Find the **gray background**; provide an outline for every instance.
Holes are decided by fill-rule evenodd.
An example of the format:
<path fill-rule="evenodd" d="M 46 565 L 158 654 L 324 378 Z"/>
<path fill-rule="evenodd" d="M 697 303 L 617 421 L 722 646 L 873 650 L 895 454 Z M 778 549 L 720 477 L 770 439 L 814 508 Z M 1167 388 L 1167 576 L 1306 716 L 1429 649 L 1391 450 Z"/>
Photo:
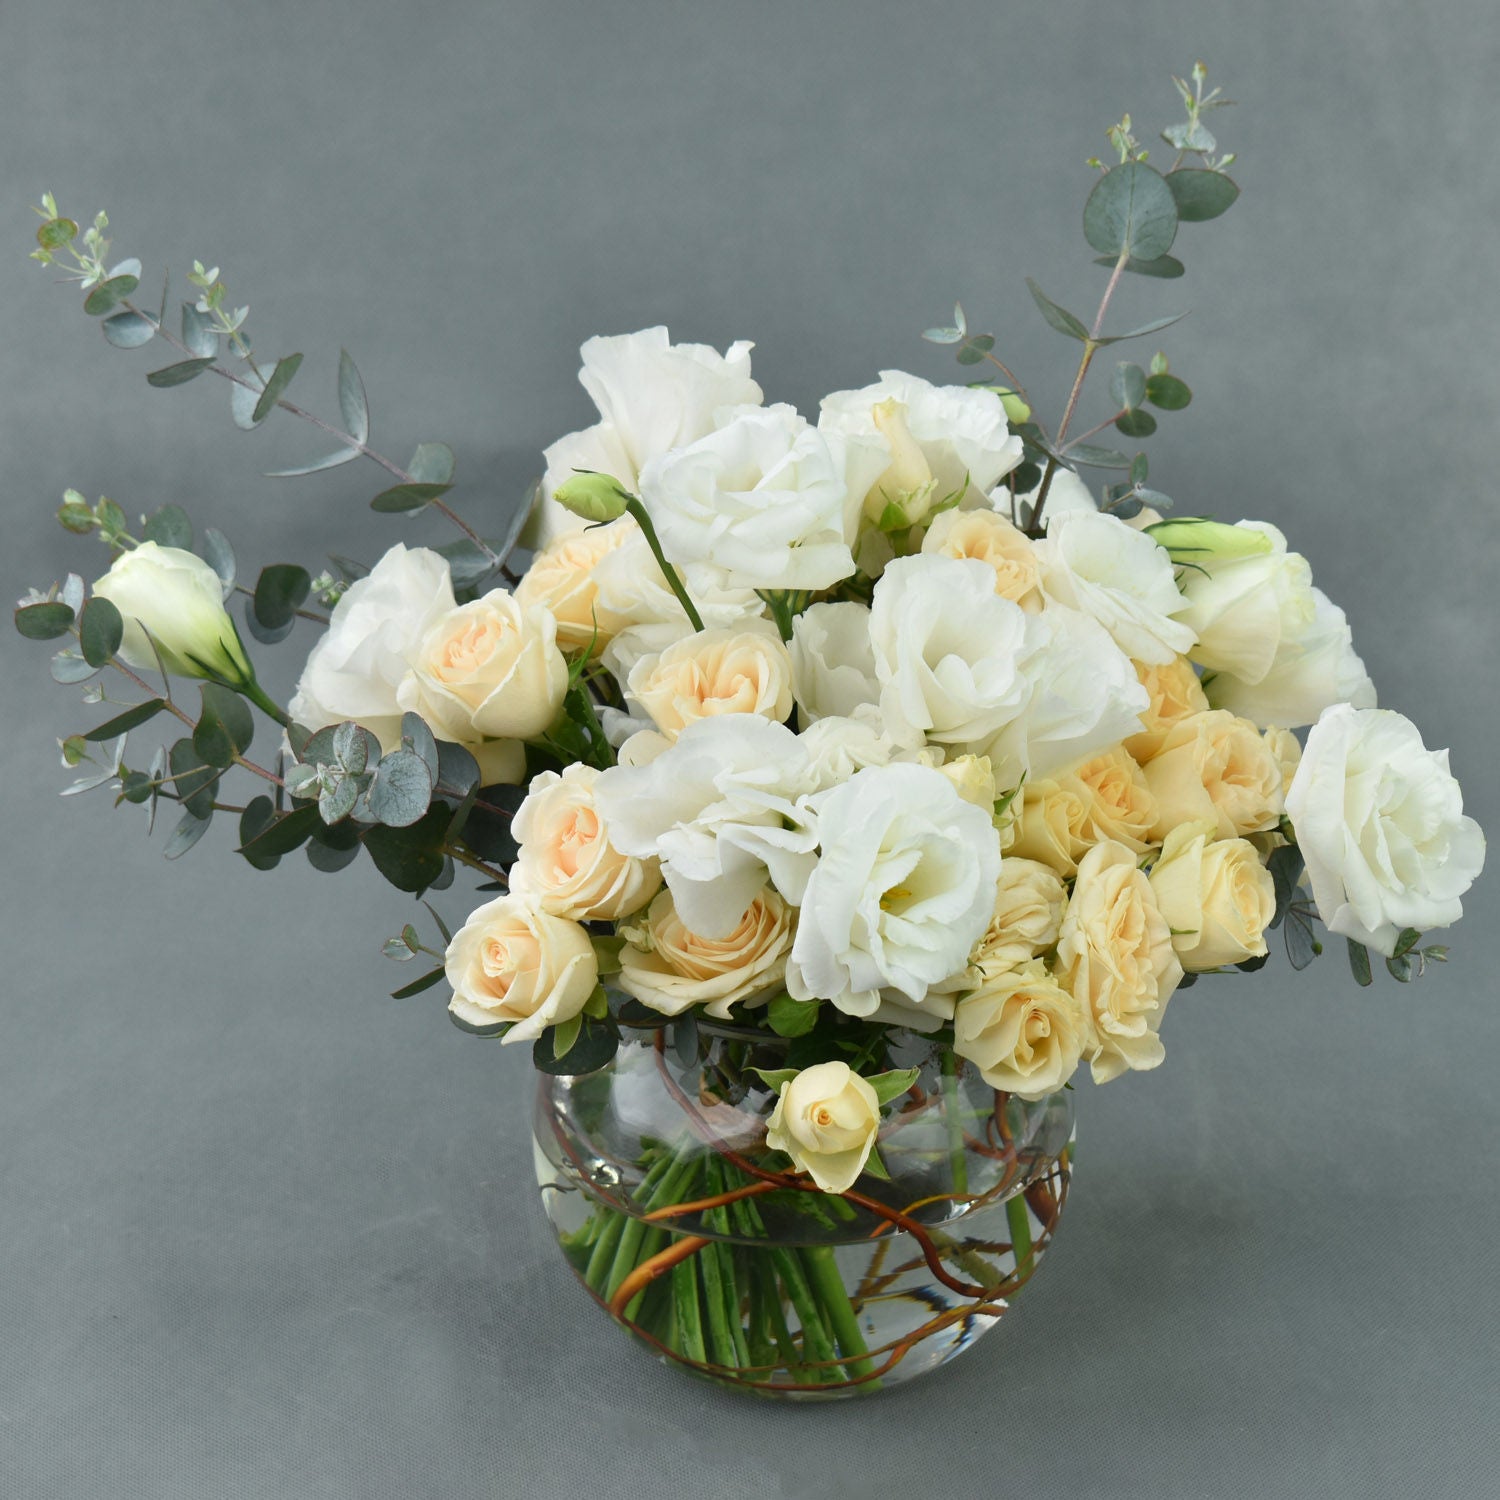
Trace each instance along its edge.
<path fill-rule="evenodd" d="M 0 415 L 7 597 L 103 558 L 49 521 L 65 484 L 142 511 L 170 499 L 232 534 L 246 567 L 443 535 L 436 522 L 371 518 L 372 467 L 281 485 L 257 474 L 323 450 L 289 418 L 249 437 L 230 426 L 217 382 L 156 393 L 141 378 L 155 356 L 114 352 L 26 254 L 29 203 L 50 186 L 79 218 L 109 205 L 121 253 L 182 272 L 194 255 L 220 263 L 266 349 L 306 351 L 298 392 L 326 409 L 340 342 L 359 357 L 388 451 L 441 437 L 458 449 L 467 513 L 496 526 L 553 437 L 590 419 L 573 374 L 582 337 L 662 322 L 692 340 L 757 339 L 755 369 L 769 396 L 802 404 L 890 365 L 957 379 L 953 365 L 916 336 L 959 296 L 1057 416 L 1069 354 L 1029 306 L 1022 274 L 1087 312 L 1101 284 L 1076 228 L 1091 155 L 1123 109 L 1152 130 L 1175 113 L 1168 75 L 1204 55 L 1241 105 L 1214 120 L 1246 191 L 1228 220 L 1184 230 L 1185 281 L 1131 285 L 1119 316 L 1194 309 L 1162 342 L 1198 397 L 1152 444 L 1154 479 L 1186 508 L 1283 522 L 1351 621 L 1382 694 L 1452 755 L 1480 822 L 1500 827 L 1494 780 L 1497 535 L 1494 514 L 1497 21 L 1488 0 L 1094 4 L 436 3 L 0 3 Z M 1477 1496 L 1496 1487 L 1496 945 L 1498 881 L 1480 882 L 1448 968 L 1415 989 L 1356 990 L 1336 952 L 1311 974 L 1203 984 L 1172 1004 L 1161 1071 L 1080 1093 L 1082 1171 L 1060 1243 L 1011 1321 L 948 1371 L 888 1398 L 842 1408 L 766 1409 L 681 1379 L 628 1347 L 570 1282 L 529 1192 L 527 1059 L 452 1030 L 438 992 L 400 1003 L 378 942 L 408 911 L 371 873 L 250 872 L 222 828 L 180 865 L 144 842 L 139 811 L 59 800 L 54 738 L 92 721 L 47 675 L 47 651 L 4 634 L 5 996 L 0 1011 L 0 1493 L 8 1497 L 663 1496 Z M 285 691 L 310 637 L 269 652 L 271 686 Z"/>

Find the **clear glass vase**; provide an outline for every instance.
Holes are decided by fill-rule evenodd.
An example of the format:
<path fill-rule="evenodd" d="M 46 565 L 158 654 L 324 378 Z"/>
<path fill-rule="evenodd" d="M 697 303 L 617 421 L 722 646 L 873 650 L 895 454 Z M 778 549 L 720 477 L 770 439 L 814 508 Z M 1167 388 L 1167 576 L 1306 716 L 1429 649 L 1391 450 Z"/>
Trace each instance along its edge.
<path fill-rule="evenodd" d="M 764 1132 L 777 1095 L 754 1071 L 786 1068 L 789 1044 L 757 1029 L 680 1023 L 626 1036 L 611 1064 L 586 1076 L 540 1076 L 535 1115 L 536 1168 L 545 1210 L 574 1274 L 613 1319 L 664 1360 L 719 1383 L 773 1397 L 824 1399 L 873 1392 L 938 1367 L 998 1322 L 1050 1243 L 1065 1201 L 1070 1174 L 1074 1108 L 1066 1090 L 1032 1103 L 994 1090 L 949 1050 L 915 1033 L 892 1033 L 889 1064 L 919 1069 L 914 1087 L 885 1111 L 877 1150 L 889 1179 L 865 1173 L 842 1195 L 825 1194 L 766 1148 Z"/>

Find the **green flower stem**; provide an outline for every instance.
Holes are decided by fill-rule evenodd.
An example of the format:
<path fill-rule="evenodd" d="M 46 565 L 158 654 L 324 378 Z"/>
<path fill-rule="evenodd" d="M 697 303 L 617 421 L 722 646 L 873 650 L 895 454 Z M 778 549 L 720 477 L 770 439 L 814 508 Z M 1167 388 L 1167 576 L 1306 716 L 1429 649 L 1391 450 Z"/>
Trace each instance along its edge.
<path fill-rule="evenodd" d="M 648 513 L 640 500 L 632 495 L 627 501 L 626 510 L 639 524 L 650 548 L 667 582 L 682 605 L 695 631 L 702 632 L 704 624 L 675 567 L 665 558 L 652 522 Z"/>
<path fill-rule="evenodd" d="M 796 1252 L 780 1246 L 771 1248 L 772 1262 L 784 1286 L 802 1328 L 804 1353 L 813 1364 L 833 1361 L 835 1357 L 833 1335 L 818 1301 L 813 1294 L 802 1265 L 801 1258 Z M 815 1382 L 821 1384 L 840 1383 L 844 1377 L 836 1368 L 827 1367 L 811 1372 Z"/>
<path fill-rule="evenodd" d="M 594 1211 L 604 1220 L 603 1228 L 594 1244 L 585 1275 L 588 1285 L 597 1292 L 603 1294 L 611 1274 L 618 1245 L 623 1231 L 632 1220 L 625 1214 L 600 1204 Z M 661 1154 L 652 1164 L 645 1174 L 637 1193 L 647 1197 L 670 1168 L 674 1158 L 671 1154 Z"/>
<path fill-rule="evenodd" d="M 706 1291 L 709 1276 L 716 1273 L 720 1286 L 720 1295 L 734 1358 L 731 1362 L 743 1367 L 751 1362 L 742 1309 L 745 1300 L 740 1291 L 737 1260 L 733 1246 L 723 1240 L 714 1240 L 699 1253 L 716 1266 L 716 1272 L 705 1275 Z M 707 1195 L 713 1196 L 728 1190 L 729 1176 L 722 1158 L 716 1154 L 706 1164 L 704 1186 Z M 723 1206 L 704 1213 L 705 1227 L 726 1235 L 730 1229 L 728 1208 Z"/>
<path fill-rule="evenodd" d="M 690 1140 L 674 1154 L 662 1157 L 660 1175 L 653 1180 L 649 1172 L 636 1196 L 644 1211 L 648 1212 L 684 1200 L 690 1182 L 697 1172 L 696 1147 Z M 615 1257 L 602 1293 L 607 1301 L 612 1298 L 626 1278 L 644 1258 L 642 1243 L 649 1227 L 642 1219 L 631 1216 L 620 1231 Z"/>
<path fill-rule="evenodd" d="M 947 1133 L 951 1181 L 955 1193 L 964 1194 L 968 1192 L 967 1160 L 963 1138 L 962 1095 L 959 1086 L 957 1056 L 951 1047 L 944 1047 L 941 1054 L 942 1087 L 944 1098 L 944 1117 Z"/>
<path fill-rule="evenodd" d="M 803 1247 L 799 1256 L 807 1272 L 812 1291 L 816 1295 L 839 1346 L 847 1375 L 855 1378 L 871 1375 L 876 1367 L 868 1356 L 868 1348 L 838 1267 L 834 1248 L 829 1244 Z M 865 1382 L 876 1389 L 880 1382 L 873 1380 Z"/>
<path fill-rule="evenodd" d="M 680 1350 L 687 1359 L 699 1364 L 707 1363 L 707 1352 L 704 1341 L 699 1296 L 699 1279 L 693 1257 L 679 1262 L 672 1268 L 671 1275 Z"/>
<path fill-rule="evenodd" d="M 240 686 L 239 691 L 264 713 L 283 726 L 287 726 L 291 723 L 289 715 L 268 696 L 253 677 L 248 683 Z"/>
<path fill-rule="evenodd" d="M 1006 1214 L 1012 1238 L 1012 1248 L 1016 1266 L 1015 1279 L 1018 1285 L 1030 1276 L 1033 1246 L 1031 1230 L 1024 1193 L 1018 1192 L 1006 1201 Z"/>

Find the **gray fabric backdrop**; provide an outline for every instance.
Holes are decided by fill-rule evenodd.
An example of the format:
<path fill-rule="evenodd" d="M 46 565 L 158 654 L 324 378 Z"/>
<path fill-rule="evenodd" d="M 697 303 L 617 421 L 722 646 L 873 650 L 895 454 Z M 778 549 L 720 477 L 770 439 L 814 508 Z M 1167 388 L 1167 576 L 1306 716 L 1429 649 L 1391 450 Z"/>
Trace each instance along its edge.
<path fill-rule="evenodd" d="M 1495 496 L 1496 21 L 1488 0 L 1218 3 L 572 4 L 557 0 L 121 5 L 0 2 L 0 280 L 7 312 L 0 392 L 8 596 L 102 557 L 49 521 L 65 484 L 140 511 L 173 499 L 233 535 L 247 566 L 443 535 L 436 525 L 370 517 L 371 468 L 278 485 L 258 473 L 322 450 L 288 418 L 251 437 L 230 427 L 216 384 L 158 393 L 26 259 L 29 202 L 50 185 L 78 215 L 108 203 L 120 248 L 151 268 L 219 260 L 267 348 L 305 350 L 302 395 L 326 397 L 341 341 L 361 360 L 382 441 L 399 455 L 428 437 L 456 446 L 470 514 L 497 524 L 551 438 L 588 420 L 573 353 L 583 336 L 662 322 L 689 339 L 756 338 L 755 370 L 770 396 L 803 404 L 893 364 L 945 379 L 954 367 L 916 336 L 959 296 L 1054 407 L 1065 393 L 1067 349 L 1035 317 L 1021 275 L 1084 307 L 1100 284 L 1076 229 L 1090 155 L 1120 111 L 1169 118 L 1169 74 L 1206 55 L 1241 106 L 1215 122 L 1240 157 L 1244 199 L 1226 222 L 1184 231 L 1185 281 L 1130 286 L 1120 316 L 1194 309 L 1163 341 L 1198 397 L 1153 446 L 1156 479 L 1186 507 L 1283 522 L 1349 616 L 1383 697 L 1452 749 L 1474 813 L 1495 828 Z M 1054 1256 L 1006 1326 L 940 1376 L 875 1403 L 797 1411 L 749 1405 L 653 1365 L 608 1327 L 563 1271 L 528 1187 L 527 1060 L 449 1028 L 438 993 L 399 1004 L 378 941 L 407 910 L 370 872 L 254 874 L 231 855 L 227 827 L 181 864 L 164 865 L 134 810 L 59 801 L 54 737 L 89 722 L 34 648 L 4 634 L 5 994 L 0 1010 L 0 1494 L 26 1499 L 402 1496 L 1468 1496 L 1496 1492 L 1497 880 L 1480 883 L 1448 968 L 1417 989 L 1355 990 L 1337 953 L 1308 975 L 1203 984 L 1172 1004 L 1161 1071 L 1080 1093 L 1082 1173 Z M 271 684 L 286 689 L 308 638 L 275 651 Z"/>

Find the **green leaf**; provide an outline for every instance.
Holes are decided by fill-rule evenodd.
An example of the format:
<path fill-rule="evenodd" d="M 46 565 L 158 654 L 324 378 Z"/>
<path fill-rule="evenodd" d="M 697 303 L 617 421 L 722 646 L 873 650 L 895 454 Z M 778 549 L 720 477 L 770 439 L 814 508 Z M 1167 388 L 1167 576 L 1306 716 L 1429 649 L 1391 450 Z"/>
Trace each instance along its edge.
<path fill-rule="evenodd" d="M 580 1036 L 583 1028 L 584 1017 L 581 1013 L 551 1027 L 551 1052 L 554 1058 L 559 1061 L 565 1060 Z"/>
<path fill-rule="evenodd" d="M 202 758 L 191 738 L 181 738 L 173 744 L 169 753 L 169 764 L 175 789 L 184 807 L 196 816 L 205 818 L 211 814 L 220 773 Z"/>
<path fill-rule="evenodd" d="M 443 870 L 442 846 L 450 816 L 447 806 L 439 805 L 431 808 L 417 823 L 405 828 L 392 828 L 381 825 L 372 826 L 365 835 L 364 842 L 379 873 L 397 889 L 419 894 L 439 879 Z"/>
<path fill-rule="evenodd" d="M 1159 318 L 1126 333 L 1101 337 L 1094 342 L 1101 347 L 1156 333 L 1180 321 L 1187 314 L 1177 314 Z"/>
<path fill-rule="evenodd" d="M 253 596 L 253 611 L 256 622 L 268 630 L 278 630 L 293 623 L 297 609 L 307 600 L 311 585 L 311 576 L 301 565 L 277 564 L 264 568 L 260 573 Z"/>
<path fill-rule="evenodd" d="M 283 624 L 273 628 L 261 625 L 255 614 L 253 597 L 245 600 L 244 613 L 247 627 L 254 638 L 264 644 L 273 645 L 285 639 L 291 634 L 295 624 L 295 617 L 288 618 Z"/>
<path fill-rule="evenodd" d="M 1413 977 L 1413 957 L 1409 954 L 1397 955 L 1385 959 L 1385 966 L 1392 977 L 1400 983 L 1409 983 Z"/>
<path fill-rule="evenodd" d="M 341 413 L 346 432 L 359 444 L 367 442 L 369 434 L 369 409 L 364 384 L 355 363 L 346 350 L 341 350 L 338 377 L 338 394 Z"/>
<path fill-rule="evenodd" d="M 1139 408 L 1147 397 L 1147 378 L 1143 369 L 1135 363 L 1122 362 L 1117 365 L 1109 386 L 1111 398 L 1119 408 L 1129 410 Z"/>
<path fill-rule="evenodd" d="M 216 528 L 210 527 L 205 530 L 200 550 L 201 555 L 218 576 L 225 590 L 232 588 L 236 577 L 236 560 L 232 546 L 225 535 Z"/>
<path fill-rule="evenodd" d="M 1128 454 L 1115 450 L 1084 443 L 1069 444 L 1067 455 L 1070 460 L 1088 467 L 1115 470 L 1129 470 L 1132 460 Z"/>
<path fill-rule="evenodd" d="M 304 476 L 334 468 L 349 462 L 361 456 L 360 450 L 352 448 L 341 448 L 333 453 L 309 463 L 275 471 L 267 471 L 265 477 L 279 478 Z"/>
<path fill-rule="evenodd" d="M 1307 967 L 1322 951 L 1322 944 L 1316 937 L 1313 911 L 1301 902 L 1293 902 L 1285 913 L 1284 937 L 1289 959 L 1294 969 L 1299 971 Z"/>
<path fill-rule="evenodd" d="M 790 1038 L 802 1036 L 812 1030 L 818 1021 L 819 1005 L 814 1001 L 797 1001 L 784 992 L 772 999 L 767 1009 L 767 1020 L 772 1030 L 780 1036 Z"/>
<path fill-rule="evenodd" d="M 883 1181 L 891 1181 L 890 1176 L 877 1147 L 872 1147 L 863 1170 L 864 1174 L 871 1176 Z"/>
<path fill-rule="evenodd" d="M 385 513 L 403 513 L 419 510 L 448 492 L 453 487 L 449 484 L 436 482 L 424 482 L 398 485 L 380 493 L 369 503 L 374 511 Z"/>
<path fill-rule="evenodd" d="M 581 1021 L 577 1037 L 565 1048 L 560 1045 L 567 1037 L 558 1038 L 559 1027 L 548 1027 L 537 1039 L 533 1048 L 533 1064 L 538 1070 L 549 1074 L 576 1076 L 596 1071 L 610 1062 L 618 1049 L 619 1037 L 612 1025 L 585 1018 L 575 1018 Z"/>
<path fill-rule="evenodd" d="M 1091 247 L 1099 253 L 1117 257 L 1124 251 L 1133 259 L 1149 262 L 1169 252 L 1175 239 L 1179 217 L 1174 196 L 1160 172 L 1143 162 L 1130 160 L 1109 170 L 1096 184 L 1086 203 L 1083 220 L 1084 234 Z"/>
<path fill-rule="evenodd" d="M 1144 410 L 1132 410 L 1124 413 L 1116 420 L 1115 425 L 1118 430 L 1128 436 L 1135 438 L 1148 437 L 1158 429 L 1156 419 Z"/>
<path fill-rule="evenodd" d="M 310 838 L 320 823 L 317 807 L 307 805 L 278 816 L 241 845 L 239 852 L 253 862 L 273 857 L 279 857 L 294 851 Z"/>
<path fill-rule="evenodd" d="M 68 604 L 60 602 L 47 602 L 17 607 L 13 616 L 16 628 L 21 635 L 29 639 L 40 640 L 54 639 L 68 633 L 75 619 L 74 611 Z"/>
<path fill-rule="evenodd" d="M 1399 959 L 1411 951 L 1421 939 L 1422 934 L 1414 928 L 1407 928 L 1401 931 L 1393 948 L 1392 957 Z"/>
<path fill-rule="evenodd" d="M 417 755 L 428 769 L 430 789 L 436 789 L 440 781 L 441 771 L 441 759 L 438 747 L 430 728 L 420 715 L 413 712 L 405 712 L 401 721 L 401 733 L 403 746 Z"/>
<path fill-rule="evenodd" d="M 44 250 L 53 251 L 63 249 L 72 242 L 79 232 L 79 226 L 75 221 L 62 217 L 48 219 L 37 228 L 36 237 L 38 243 Z"/>
<path fill-rule="evenodd" d="M 97 675 L 99 669 L 88 664 L 78 652 L 71 649 L 65 649 L 54 655 L 51 665 L 51 675 L 54 681 L 64 685 L 73 685 L 87 681 Z"/>
<path fill-rule="evenodd" d="M 126 274 L 112 276 L 94 287 L 89 293 L 83 305 L 85 313 L 91 316 L 102 316 L 111 312 L 137 289 L 140 281 L 136 275 Z"/>
<path fill-rule="evenodd" d="M 1373 981 L 1369 951 L 1365 946 L 1351 939 L 1346 939 L 1349 963 L 1354 978 L 1361 987 L 1370 987 Z"/>
<path fill-rule="evenodd" d="M 1305 867 L 1305 859 L 1295 844 L 1286 844 L 1273 851 L 1267 861 L 1267 868 L 1272 877 L 1275 894 L 1275 912 L 1269 926 L 1274 927 L 1280 924 L 1296 895 Z"/>
<path fill-rule="evenodd" d="M 445 970 L 440 967 L 428 972 L 419 978 L 391 993 L 392 998 L 403 999 L 417 995 L 435 986 L 445 978 Z"/>
<path fill-rule="evenodd" d="M 455 465 L 454 455 L 449 447 L 442 443 L 423 443 L 418 445 L 408 467 L 408 472 L 412 480 L 419 484 L 440 484 L 451 487 Z"/>
<path fill-rule="evenodd" d="M 252 411 L 251 418 L 252 425 L 258 425 L 270 414 L 300 368 L 303 357 L 300 353 L 293 353 L 278 360 L 265 385 Z"/>
<path fill-rule="evenodd" d="M 149 343 L 156 333 L 156 327 L 148 318 L 134 311 L 126 311 L 104 319 L 100 326 L 105 338 L 112 346 L 123 349 L 135 349 Z"/>
<path fill-rule="evenodd" d="M 361 790 L 360 781 L 358 775 L 346 775 L 336 779 L 319 794 L 317 801 L 317 810 L 322 822 L 328 825 L 337 824 L 350 815 L 359 799 Z"/>
<path fill-rule="evenodd" d="M 306 852 L 309 863 L 317 870 L 323 873 L 335 873 L 345 868 L 357 859 L 361 843 L 357 841 L 347 847 L 334 847 L 324 843 L 316 836 L 306 845 Z M 338 831 L 349 828 L 350 824 L 339 824 Z"/>
<path fill-rule="evenodd" d="M 212 808 L 205 816 L 199 816 L 191 811 L 185 810 L 163 850 L 165 859 L 175 859 L 181 857 L 199 841 L 207 830 L 212 820 Z"/>
<path fill-rule="evenodd" d="M 881 1105 L 885 1104 L 909 1091 L 919 1075 L 920 1070 L 916 1067 L 899 1070 L 890 1070 L 869 1077 L 865 1080 L 874 1090 Z"/>
<path fill-rule="evenodd" d="M 1080 319 L 1049 299 L 1033 279 L 1028 278 L 1026 283 L 1035 303 L 1050 326 L 1064 335 L 1082 342 L 1089 341 L 1088 328 Z"/>
<path fill-rule="evenodd" d="M 251 800 L 242 813 L 239 824 L 239 841 L 242 850 L 261 834 L 271 827 L 277 816 L 272 798 L 267 795 L 259 795 Z M 264 871 L 275 867 L 279 862 L 280 856 L 247 854 L 246 858 L 253 868 Z"/>
<path fill-rule="evenodd" d="M 433 780 L 431 771 L 422 757 L 413 751 L 402 749 L 385 756 L 378 765 L 368 796 L 370 814 L 386 827 L 407 827 L 417 822 L 428 810 L 432 800 Z"/>
<path fill-rule="evenodd" d="M 255 727 L 252 714 L 243 699 L 230 689 L 220 684 L 205 681 L 201 686 L 202 711 L 193 733 L 193 744 L 206 763 L 224 769 L 233 763 L 235 756 L 244 752 L 252 742 Z"/>
<path fill-rule="evenodd" d="M 199 358 L 215 359 L 219 352 L 219 338 L 210 315 L 199 311 L 194 303 L 183 302 L 182 307 L 181 323 L 182 341 L 192 355 Z"/>
<path fill-rule="evenodd" d="M 1173 197 L 1179 219 L 1188 222 L 1199 222 L 1213 219 L 1225 212 L 1236 200 L 1240 192 L 1238 186 L 1225 173 L 1199 168 L 1180 168 L 1167 174 L 1165 181 Z"/>
<path fill-rule="evenodd" d="M 480 767 L 471 753 L 462 746 L 441 740 L 438 744 L 439 766 L 437 790 L 463 798 L 479 786 L 481 777 Z"/>
<path fill-rule="evenodd" d="M 193 527 L 188 515 L 181 507 L 174 504 L 166 504 L 157 509 L 147 521 L 143 529 L 143 539 L 154 542 L 159 546 L 191 551 L 194 536 Z"/>
<path fill-rule="evenodd" d="M 622 937 L 593 934 L 591 938 L 591 944 L 594 950 L 599 974 L 604 977 L 620 972 L 622 967 L 621 956 L 626 942 Z"/>
<path fill-rule="evenodd" d="M 751 1067 L 747 1070 L 760 1077 L 770 1090 L 778 1094 L 783 1086 L 795 1078 L 800 1070 L 793 1068 L 786 1068 L 770 1070 Z"/>
<path fill-rule="evenodd" d="M 1183 381 L 1168 373 L 1149 375 L 1146 387 L 1146 399 L 1161 410 L 1173 411 L 1184 409 L 1190 404 L 1192 397 L 1190 389 Z"/>
<path fill-rule="evenodd" d="M 163 699 L 154 699 L 133 707 L 85 733 L 82 737 L 87 741 L 98 743 L 117 737 L 147 722 L 167 707 Z"/>
<path fill-rule="evenodd" d="M 213 357 L 205 357 L 186 360 L 149 373 L 146 378 L 151 386 L 158 388 L 170 388 L 187 382 L 195 378 L 214 363 Z"/>
<path fill-rule="evenodd" d="M 1149 260 L 1127 259 L 1124 269 L 1128 272 L 1157 279 L 1177 279 L 1185 273 L 1183 263 L 1168 254 Z M 1093 263 L 1111 268 L 1116 264 L 1117 256 L 1098 256 Z"/>
<path fill-rule="evenodd" d="M 85 661 L 92 667 L 99 668 L 108 663 L 118 651 L 123 639 L 123 622 L 117 607 L 107 598 L 95 594 L 86 604 L 79 621 L 80 651 Z"/>

